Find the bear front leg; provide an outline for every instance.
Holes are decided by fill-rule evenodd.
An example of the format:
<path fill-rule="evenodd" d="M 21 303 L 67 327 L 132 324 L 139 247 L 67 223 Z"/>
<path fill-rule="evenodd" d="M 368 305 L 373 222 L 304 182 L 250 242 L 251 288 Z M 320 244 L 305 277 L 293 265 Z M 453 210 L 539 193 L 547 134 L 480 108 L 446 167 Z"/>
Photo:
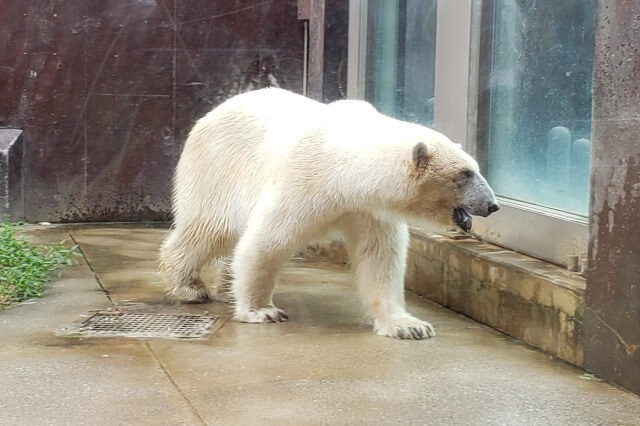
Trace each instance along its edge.
<path fill-rule="evenodd" d="M 422 339 L 435 336 L 435 332 L 430 323 L 415 318 L 406 311 L 404 296 L 404 281 L 409 234 L 407 224 L 378 219 L 368 214 L 359 214 L 348 219 L 345 229 L 345 240 L 355 272 L 355 278 L 360 295 L 368 312 L 374 318 L 374 330 L 377 334 L 402 339 Z"/>
<path fill-rule="evenodd" d="M 278 272 L 285 256 L 280 252 L 274 252 L 270 250 L 270 239 L 259 230 L 247 229 L 244 236 L 239 241 L 232 264 L 233 276 L 231 291 L 233 299 L 234 313 L 234 319 L 241 322 L 255 323 L 276 322 L 282 322 L 288 320 L 287 314 L 273 305 L 272 296 Z"/>
<path fill-rule="evenodd" d="M 300 218 L 294 222 L 290 218 L 282 217 L 283 211 L 287 211 L 285 204 L 274 201 L 265 206 L 264 202 L 255 207 L 246 230 L 237 245 L 232 263 L 232 271 L 233 279 L 231 289 L 235 313 L 233 318 L 238 321 L 251 323 L 280 322 L 288 320 L 287 314 L 274 306 L 272 299 L 276 279 L 283 263 L 293 249 L 302 228 Z"/>

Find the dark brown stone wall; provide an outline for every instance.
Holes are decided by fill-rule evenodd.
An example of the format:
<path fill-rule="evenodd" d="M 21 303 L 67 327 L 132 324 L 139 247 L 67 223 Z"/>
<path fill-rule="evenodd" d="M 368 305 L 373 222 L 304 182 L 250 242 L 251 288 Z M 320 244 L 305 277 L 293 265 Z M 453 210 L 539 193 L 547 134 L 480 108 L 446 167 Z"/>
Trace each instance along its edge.
<path fill-rule="evenodd" d="M 242 91 L 273 84 L 274 79 L 280 87 L 300 92 L 302 83 L 303 34 L 302 23 L 297 20 L 297 2 L 293 0 L 140 0 L 136 1 L 68 0 L 4 0 L 0 9 L 0 126 L 24 129 L 25 148 L 25 212 L 28 221 L 116 221 L 165 220 L 169 218 L 171 182 L 173 169 L 188 131 L 196 119 L 227 98 Z"/>
<path fill-rule="evenodd" d="M 594 77 L 593 142 L 592 153 L 590 246 L 585 319 L 585 368 L 640 394 L 640 79 L 640 2 L 627 0 L 600 0 L 598 6 L 595 65 Z"/>

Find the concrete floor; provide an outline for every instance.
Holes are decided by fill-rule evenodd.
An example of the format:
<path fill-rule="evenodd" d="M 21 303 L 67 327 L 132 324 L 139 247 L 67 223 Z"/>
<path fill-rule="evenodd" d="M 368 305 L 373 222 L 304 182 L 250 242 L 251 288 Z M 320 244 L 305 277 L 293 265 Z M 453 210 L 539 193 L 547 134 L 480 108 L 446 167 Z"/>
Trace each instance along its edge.
<path fill-rule="evenodd" d="M 88 262 L 65 270 L 63 278 L 50 284 L 43 299 L 33 299 L 0 314 L 0 424 L 241 424 L 382 423 L 466 425 L 485 424 L 640 424 L 640 398 L 603 382 L 584 379 L 582 371 L 521 344 L 493 330 L 418 297 L 408 295 L 409 311 L 435 325 L 438 337 L 424 341 L 402 341 L 376 336 L 363 318 L 348 273 L 330 264 L 291 263 L 285 270 L 274 301 L 292 317 L 288 323 L 256 325 L 231 322 L 223 318 L 222 326 L 210 339 L 199 341 L 60 338 L 53 333 L 92 310 L 127 302 L 148 303 L 170 311 L 225 313 L 225 306 L 217 301 L 206 305 L 178 305 L 166 299 L 156 269 L 156 251 L 166 230 L 150 228 L 110 226 L 73 228 L 33 227 L 29 235 L 42 242 L 56 242 L 72 236 L 83 249 Z"/>

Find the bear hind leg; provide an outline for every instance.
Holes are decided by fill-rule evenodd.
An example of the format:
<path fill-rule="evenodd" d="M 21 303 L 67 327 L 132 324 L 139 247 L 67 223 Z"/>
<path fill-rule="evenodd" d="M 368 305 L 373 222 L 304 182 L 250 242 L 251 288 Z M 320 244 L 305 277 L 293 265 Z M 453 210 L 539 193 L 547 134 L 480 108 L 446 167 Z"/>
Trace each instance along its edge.
<path fill-rule="evenodd" d="M 161 247 L 160 258 L 160 269 L 168 285 L 167 293 L 180 300 L 193 303 L 204 303 L 211 300 L 211 295 L 207 287 L 200 277 L 200 270 L 221 249 L 222 238 L 212 238 L 208 235 L 201 235 L 202 229 L 196 229 L 192 227 L 176 227 L 170 234 Z"/>

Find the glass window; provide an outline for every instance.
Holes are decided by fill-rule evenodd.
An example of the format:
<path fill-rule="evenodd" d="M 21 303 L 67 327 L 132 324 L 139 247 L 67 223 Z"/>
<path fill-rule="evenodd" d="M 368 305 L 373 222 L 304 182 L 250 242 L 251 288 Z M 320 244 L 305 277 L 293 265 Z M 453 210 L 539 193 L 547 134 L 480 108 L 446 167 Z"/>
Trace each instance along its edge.
<path fill-rule="evenodd" d="M 429 125 L 433 123 L 434 109 L 435 40 L 436 36 L 436 0 L 369 0 L 368 5 L 367 32 L 367 61 L 365 98 L 378 107 L 383 113 L 409 121 Z"/>
<path fill-rule="evenodd" d="M 491 40 L 492 49 L 489 80 L 489 130 L 486 162 L 489 181 L 497 194 L 501 196 L 585 216 L 588 208 L 592 81 L 595 19 L 595 0 L 567 0 L 560 2 L 553 0 L 496 0 L 493 4 L 493 28 Z"/>
<path fill-rule="evenodd" d="M 595 39 L 595 0 L 474 0 L 470 2 L 438 2 L 434 0 L 353 0 L 360 8 L 350 9 L 349 86 L 351 98 L 365 98 L 386 114 L 439 129 L 463 145 L 478 161 L 484 174 L 501 199 L 501 211 L 488 219 L 478 218 L 474 222 L 474 234 L 486 241 L 558 264 L 565 264 L 569 255 L 585 256 L 588 238 L 587 215 L 588 211 L 591 126 L 593 58 Z M 438 117 L 434 124 L 434 96 L 438 92 Z"/>

